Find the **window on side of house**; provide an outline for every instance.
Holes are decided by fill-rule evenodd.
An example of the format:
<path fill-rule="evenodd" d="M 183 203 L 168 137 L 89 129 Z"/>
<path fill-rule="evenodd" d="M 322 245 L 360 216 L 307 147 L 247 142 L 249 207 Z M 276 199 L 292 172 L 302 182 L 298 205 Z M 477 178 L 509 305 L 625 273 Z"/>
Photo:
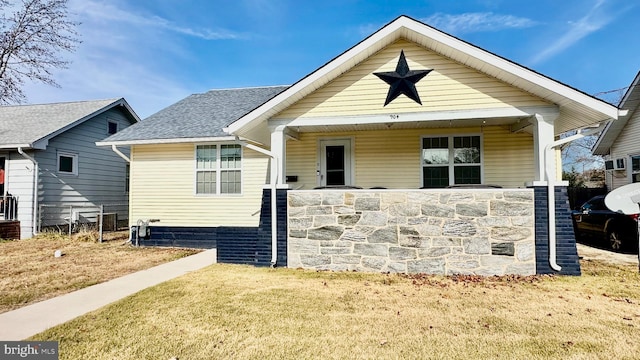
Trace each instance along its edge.
<path fill-rule="evenodd" d="M 126 164 L 125 171 L 125 193 L 129 193 L 130 187 L 130 164 Z"/>
<path fill-rule="evenodd" d="M 117 121 L 109 120 L 107 122 L 107 133 L 110 135 L 112 135 L 118 132 L 118 123 Z"/>
<path fill-rule="evenodd" d="M 480 135 L 471 135 L 467 136 L 449 136 L 427 137 L 422 137 L 422 152 L 421 156 L 422 166 L 422 186 L 425 188 L 441 188 L 452 185 L 469 184 L 479 184 L 482 182 L 481 139 Z"/>
<path fill-rule="evenodd" d="M 75 153 L 59 151 L 57 154 L 57 172 L 63 174 L 74 175 L 78 175 L 78 154 Z"/>
<path fill-rule="evenodd" d="M 196 145 L 196 194 L 241 194 L 242 174 L 241 168 L 242 162 L 242 150 L 240 145 L 232 144 L 219 144 L 215 145 Z"/>
<path fill-rule="evenodd" d="M 631 156 L 631 173 L 632 181 L 633 183 L 640 182 L 640 155 L 634 155 L 636 156 Z"/>

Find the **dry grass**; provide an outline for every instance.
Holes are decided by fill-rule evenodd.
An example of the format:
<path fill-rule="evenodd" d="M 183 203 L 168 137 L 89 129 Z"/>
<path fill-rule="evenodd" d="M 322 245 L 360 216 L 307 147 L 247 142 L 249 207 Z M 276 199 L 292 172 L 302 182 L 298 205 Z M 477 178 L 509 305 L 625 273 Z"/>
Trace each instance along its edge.
<path fill-rule="evenodd" d="M 204 359 L 223 358 L 246 359 L 488 359 L 636 359 L 640 353 L 640 277 L 636 266 L 615 266 L 585 260 L 582 277 L 450 277 L 318 272 L 287 269 L 270 269 L 228 265 L 215 265 L 162 284 L 35 336 L 34 340 L 60 340 L 60 359 Z"/>
<path fill-rule="evenodd" d="M 135 248 L 128 245 L 122 245 L 127 238 L 127 232 L 105 233 L 104 243 L 97 243 L 97 233 L 83 231 L 71 237 L 52 233 L 25 240 L 0 242 L 0 313 L 118 277 L 192 254 L 194 250 L 158 248 Z M 63 256 L 56 258 L 53 253 L 61 249 Z"/>

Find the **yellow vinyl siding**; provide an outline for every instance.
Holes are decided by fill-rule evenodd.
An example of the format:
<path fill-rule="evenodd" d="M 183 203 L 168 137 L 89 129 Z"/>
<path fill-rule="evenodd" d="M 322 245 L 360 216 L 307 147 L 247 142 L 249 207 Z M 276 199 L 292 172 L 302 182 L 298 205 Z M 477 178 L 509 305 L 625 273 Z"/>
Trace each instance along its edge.
<path fill-rule="evenodd" d="M 533 157 L 533 138 L 530 134 L 522 133 L 514 134 L 510 132 L 508 127 L 492 126 L 491 127 L 424 129 L 412 129 L 377 131 L 363 131 L 344 133 L 301 133 L 299 141 L 287 141 L 286 175 L 298 175 L 298 182 L 290 184 L 294 188 L 310 189 L 317 186 L 316 175 L 319 139 L 352 137 L 355 150 L 355 185 L 367 188 L 377 186 L 414 189 L 421 187 L 421 136 L 472 134 L 480 134 L 482 139 L 484 183 L 500 185 L 504 187 L 523 187 L 525 182 L 534 181 L 535 167 Z"/>
<path fill-rule="evenodd" d="M 303 117 L 346 116 L 353 116 L 371 114 L 386 114 L 391 111 L 398 113 L 421 111 L 438 111 L 461 110 L 528 106 L 545 106 L 549 104 L 541 99 L 451 60 L 408 41 L 400 40 L 379 52 L 279 114 L 275 118 L 289 119 Z M 394 71 L 401 50 L 403 49 L 410 69 L 434 69 L 428 75 L 416 84 L 423 106 L 402 95 L 383 108 L 389 86 L 372 73 L 377 72 Z"/>
<path fill-rule="evenodd" d="M 618 158 L 625 158 L 625 171 L 611 171 L 612 179 L 613 183 L 607 185 L 612 185 L 611 190 L 625 185 L 630 183 L 629 175 L 632 171 L 632 169 L 629 156 L 640 155 L 640 111 L 636 110 L 628 121 L 611 147 L 610 152 L 612 161 Z"/>
<path fill-rule="evenodd" d="M 526 182 L 535 181 L 534 139 L 532 135 L 527 133 L 511 133 L 508 127 L 493 126 L 483 128 L 484 170 L 484 178 L 486 184 L 496 184 L 505 187 L 523 187 Z"/>
<path fill-rule="evenodd" d="M 251 215 L 260 209 L 263 188 L 265 183 L 268 165 L 268 158 L 256 152 L 244 148 L 242 160 L 242 194 L 218 195 L 195 195 L 195 144 L 165 144 L 163 145 L 137 145 L 132 147 L 130 202 L 130 223 L 135 224 L 138 219 L 160 218 L 159 225 L 168 226 L 258 226 L 259 214 Z"/>

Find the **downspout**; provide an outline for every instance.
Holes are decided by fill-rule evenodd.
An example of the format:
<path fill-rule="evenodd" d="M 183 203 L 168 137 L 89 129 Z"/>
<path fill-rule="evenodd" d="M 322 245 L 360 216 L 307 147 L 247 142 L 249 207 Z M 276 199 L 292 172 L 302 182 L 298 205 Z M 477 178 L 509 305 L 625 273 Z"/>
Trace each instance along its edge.
<path fill-rule="evenodd" d="M 270 176 L 271 204 L 271 234 L 272 246 L 271 267 L 275 267 L 277 262 L 277 236 L 278 232 L 277 225 L 277 203 L 276 199 L 277 193 L 278 167 L 278 160 L 276 155 L 272 152 L 254 145 L 241 141 L 236 135 L 236 142 L 242 146 L 261 153 L 271 157 L 272 171 L 273 176 Z"/>
<path fill-rule="evenodd" d="M 116 145 L 113 145 L 112 143 L 111 147 L 112 151 L 113 151 L 128 163 L 132 162 L 131 161 L 129 157 L 128 157 L 118 149 L 117 149 Z"/>
<path fill-rule="evenodd" d="M 116 145 L 112 144 L 111 147 L 112 151 L 114 152 L 128 163 L 131 163 L 131 161 L 129 157 L 128 157 L 118 149 L 117 149 Z M 130 228 L 129 235 L 129 237 L 126 243 L 133 244 L 133 232 Z M 129 214 L 131 214 L 131 205 L 129 205 Z M 136 241 L 138 237 L 138 230 L 136 230 Z M 128 203 L 131 204 L 131 202 Z"/>
<path fill-rule="evenodd" d="M 547 145 L 545 149 L 545 175 L 547 183 L 548 191 L 547 195 L 548 199 L 548 207 L 549 249 L 549 263 L 551 268 L 556 271 L 561 271 L 562 267 L 557 264 L 556 241 L 556 230 L 555 207 L 555 184 L 554 186 L 555 179 L 551 179 L 549 154 L 553 154 L 552 150 L 561 145 L 592 135 L 601 131 L 606 123 L 601 123 L 595 128 L 591 128 L 587 130 L 583 129 L 578 130 L 577 134 L 555 141 Z"/>
<path fill-rule="evenodd" d="M 39 166 L 36 160 L 32 157 L 27 154 L 23 151 L 22 147 L 18 147 L 18 153 L 22 156 L 30 161 L 34 164 L 34 170 L 35 176 L 33 188 L 33 206 L 32 229 L 33 235 L 37 235 L 38 225 L 37 227 L 38 221 L 37 222 L 38 213 L 38 200 L 39 196 L 38 192 L 39 174 Z"/>

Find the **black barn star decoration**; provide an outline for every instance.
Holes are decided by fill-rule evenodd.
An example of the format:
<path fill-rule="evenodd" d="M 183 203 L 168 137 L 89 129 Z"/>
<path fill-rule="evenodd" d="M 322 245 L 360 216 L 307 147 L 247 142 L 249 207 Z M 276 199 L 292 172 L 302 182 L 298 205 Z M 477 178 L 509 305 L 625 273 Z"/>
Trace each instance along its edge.
<path fill-rule="evenodd" d="M 384 106 L 385 106 L 402 94 L 405 95 L 419 104 L 422 105 L 420 98 L 416 89 L 415 84 L 433 70 L 410 70 L 405 58 L 404 53 L 402 49 L 396 68 L 395 72 L 385 72 L 373 73 L 378 77 L 390 85 L 386 100 Z"/>

